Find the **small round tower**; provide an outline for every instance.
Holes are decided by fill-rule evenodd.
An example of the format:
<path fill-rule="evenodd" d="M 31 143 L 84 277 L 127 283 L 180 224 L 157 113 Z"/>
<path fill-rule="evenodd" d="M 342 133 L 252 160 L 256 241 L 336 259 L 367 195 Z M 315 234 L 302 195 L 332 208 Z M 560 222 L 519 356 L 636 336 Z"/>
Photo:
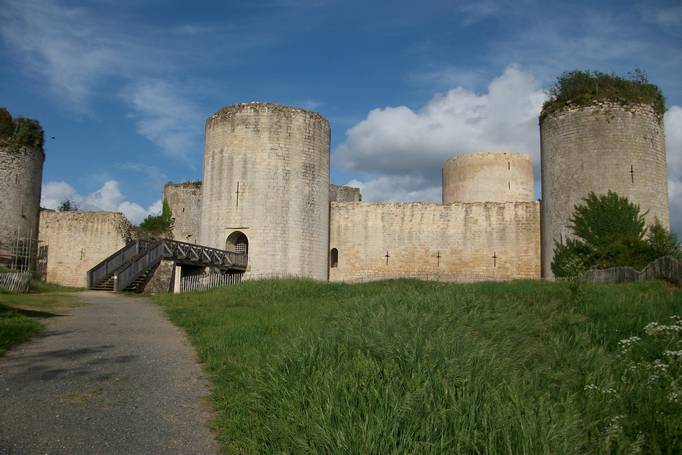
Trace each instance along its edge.
<path fill-rule="evenodd" d="M 531 201 L 535 200 L 532 162 L 529 155 L 518 153 L 485 153 L 469 153 L 451 158 L 444 162 L 442 173 L 442 204 L 457 202 L 504 202 Z"/>
<path fill-rule="evenodd" d="M 5 121 L 14 126 L 13 133 L 0 131 L 0 214 L 0 258 L 5 257 L 15 249 L 17 242 L 28 252 L 28 248 L 35 251 L 37 245 L 34 243 L 38 236 L 38 229 L 43 165 L 45 156 L 42 142 L 43 132 L 38 122 L 20 118 L 13 121 L 5 109 L 1 109 L 0 115 L 6 114 L 6 118 L 0 119 L 4 125 Z M 33 264 L 21 264 L 31 266 Z"/>
<path fill-rule="evenodd" d="M 249 103 L 229 106 L 220 110 L 207 120 L 205 130 L 205 145 L 201 216 L 199 243 L 218 248 L 248 252 L 249 265 L 247 272 L 257 275 L 289 274 L 326 280 L 328 273 L 329 200 L 329 162 L 330 124 L 319 114 L 301 109 L 269 103 Z"/>
<path fill-rule="evenodd" d="M 574 211 L 574 206 L 591 192 L 602 194 L 613 191 L 639 205 L 642 213 L 646 213 L 647 223 L 653 223 L 656 218 L 667 228 L 669 224 L 667 169 L 662 116 L 649 104 L 633 104 L 627 105 L 610 101 L 601 101 L 585 106 L 567 105 L 540 118 L 542 177 L 542 276 L 552 276 L 551 269 L 555 241 L 567 238 L 570 234 L 569 221 Z"/>
<path fill-rule="evenodd" d="M 4 250 L 8 245 L 13 245 L 17 238 L 37 238 L 41 191 L 41 186 L 44 156 L 42 148 L 31 146 L 4 145 L 0 143 L 0 207 L 0 213 L 4 214 L 0 218 L 0 241 Z"/>

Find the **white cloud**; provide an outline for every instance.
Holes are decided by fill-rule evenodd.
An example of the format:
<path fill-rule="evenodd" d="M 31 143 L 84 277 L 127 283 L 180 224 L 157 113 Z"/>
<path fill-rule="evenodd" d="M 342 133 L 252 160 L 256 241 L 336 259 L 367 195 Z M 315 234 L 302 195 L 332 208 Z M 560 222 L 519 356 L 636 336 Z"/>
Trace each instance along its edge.
<path fill-rule="evenodd" d="M 161 200 L 156 201 L 146 209 L 139 204 L 125 200 L 124 196 L 119 187 L 119 183 L 114 180 L 108 180 L 98 190 L 86 195 L 81 195 L 68 183 L 61 181 L 48 182 L 42 187 L 41 207 L 56 210 L 60 204 L 67 200 L 71 200 L 82 210 L 95 210 L 121 212 L 134 224 L 138 224 L 148 215 L 155 215 L 161 212 Z"/>
<path fill-rule="evenodd" d="M 414 176 L 381 176 L 364 182 L 357 180 L 352 180 L 344 185 L 360 188 L 364 201 L 373 202 L 388 202 L 411 201 L 440 202 L 442 198 L 440 184 L 434 185 L 422 178 Z"/>
<path fill-rule="evenodd" d="M 175 158 L 188 160 L 192 153 L 200 150 L 199 145 L 200 141 L 202 116 L 197 106 L 186 97 L 182 96 L 179 90 L 166 81 L 155 79 L 151 79 L 132 84 L 123 92 L 123 97 L 134 110 L 132 117 L 136 119 L 137 132 L 141 135 L 154 143 L 167 153 Z"/>
<path fill-rule="evenodd" d="M 434 176 L 438 174 L 443 161 L 452 156 L 473 151 L 491 151 L 500 150 L 530 153 L 536 159 L 539 155 L 539 140 L 537 132 L 537 120 L 545 95 L 532 75 L 514 66 L 509 66 L 502 75 L 489 84 L 487 93 L 478 94 L 460 87 L 435 96 L 423 107 L 415 111 L 405 106 L 390 107 L 372 110 L 365 119 L 347 131 L 345 141 L 335 151 L 335 162 L 346 169 L 395 175 L 413 175 Z"/>

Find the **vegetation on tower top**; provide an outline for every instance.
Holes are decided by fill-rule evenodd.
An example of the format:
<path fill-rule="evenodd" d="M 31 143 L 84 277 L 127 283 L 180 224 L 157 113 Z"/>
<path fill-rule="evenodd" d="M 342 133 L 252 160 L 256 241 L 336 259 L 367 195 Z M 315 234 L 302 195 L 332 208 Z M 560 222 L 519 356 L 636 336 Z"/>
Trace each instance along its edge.
<path fill-rule="evenodd" d="M 612 102 L 624 105 L 635 104 L 646 104 L 651 105 L 660 118 L 665 113 L 665 99 L 659 87 L 649 82 L 645 72 L 637 68 L 624 77 L 597 71 L 588 71 L 576 70 L 563 73 L 549 90 L 549 99 L 544 103 L 540 117 L 542 120 L 548 115 L 566 106 L 586 106 L 602 101 Z"/>
<path fill-rule="evenodd" d="M 37 147 L 42 149 L 44 142 L 44 132 L 39 122 L 32 119 L 20 117 L 13 119 L 11 115 L 6 108 L 0 106 L 0 142 L 17 146 L 28 146 Z"/>

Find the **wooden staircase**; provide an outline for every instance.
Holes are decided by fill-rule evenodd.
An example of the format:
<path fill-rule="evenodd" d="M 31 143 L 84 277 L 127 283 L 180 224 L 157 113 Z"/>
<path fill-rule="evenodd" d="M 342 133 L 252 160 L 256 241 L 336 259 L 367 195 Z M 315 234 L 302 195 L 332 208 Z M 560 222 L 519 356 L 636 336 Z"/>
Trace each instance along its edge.
<path fill-rule="evenodd" d="M 179 265 L 208 266 L 224 270 L 245 271 L 248 259 L 246 254 L 226 251 L 193 244 L 164 239 L 156 241 L 149 241 L 139 240 L 128 244 L 88 271 L 88 288 L 94 290 L 141 292 L 161 260 L 172 260 Z"/>

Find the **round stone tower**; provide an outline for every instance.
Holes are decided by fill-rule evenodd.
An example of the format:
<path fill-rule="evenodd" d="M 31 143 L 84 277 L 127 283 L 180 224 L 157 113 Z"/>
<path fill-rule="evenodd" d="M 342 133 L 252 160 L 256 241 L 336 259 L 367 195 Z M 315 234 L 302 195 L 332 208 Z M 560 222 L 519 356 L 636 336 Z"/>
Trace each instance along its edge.
<path fill-rule="evenodd" d="M 601 194 L 613 191 L 640 205 L 642 213 L 646 212 L 647 223 L 652 223 L 656 217 L 667 229 L 669 222 L 667 174 L 663 121 L 650 104 L 623 105 L 605 101 L 587 106 L 567 106 L 540 118 L 542 177 L 542 276 L 552 276 L 551 269 L 555 241 L 563 239 L 570 235 L 569 220 L 576 206 L 590 192 Z"/>
<path fill-rule="evenodd" d="M 271 275 L 288 274 L 326 280 L 328 276 L 329 196 L 329 162 L 330 126 L 326 119 L 316 113 L 296 108 L 268 103 L 249 103 L 224 107 L 208 119 L 205 128 L 205 145 L 201 216 L 199 243 L 216 248 L 248 252 L 249 263 L 247 272 L 256 275 Z"/>
<path fill-rule="evenodd" d="M 38 236 L 38 228 L 44 155 L 42 147 L 22 145 L 7 141 L 0 140 L 0 215 L 0 257 L 5 256 L 15 248 L 18 239 L 22 242 L 32 239 L 31 244 L 32 250 L 37 246 L 32 243 Z"/>
<path fill-rule="evenodd" d="M 535 200 L 532 162 L 528 154 L 517 153 L 470 153 L 448 159 L 443 165 L 442 178 L 442 198 L 443 204 L 455 202 L 504 202 L 531 201 Z"/>

